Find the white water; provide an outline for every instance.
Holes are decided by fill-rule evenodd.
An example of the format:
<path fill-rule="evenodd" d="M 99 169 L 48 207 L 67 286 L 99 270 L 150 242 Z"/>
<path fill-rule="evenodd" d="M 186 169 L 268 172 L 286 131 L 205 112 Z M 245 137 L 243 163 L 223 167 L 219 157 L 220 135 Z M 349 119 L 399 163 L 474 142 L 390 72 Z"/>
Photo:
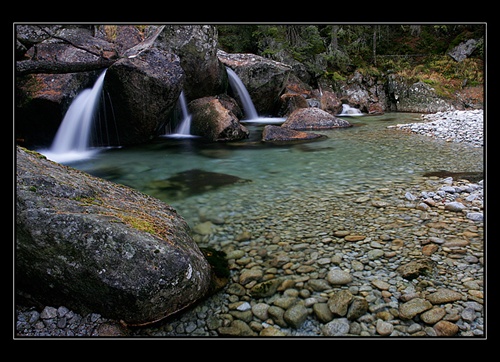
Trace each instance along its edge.
<path fill-rule="evenodd" d="M 247 120 L 254 120 L 258 118 L 258 114 L 253 103 L 249 94 L 245 86 L 241 80 L 235 72 L 230 68 L 226 66 L 227 74 L 228 72 L 228 78 L 230 85 L 233 90 L 239 97 L 243 107 L 243 111 Z"/>
<path fill-rule="evenodd" d="M 100 98 L 106 70 L 104 70 L 98 78 L 94 85 L 91 89 L 85 89 L 78 94 L 73 101 L 67 111 L 49 150 L 41 150 L 40 152 L 53 161 L 63 163 L 87 158 L 94 154 L 97 150 L 89 148 L 90 132 L 94 118 L 95 113 L 98 108 Z"/>
<path fill-rule="evenodd" d="M 280 124 L 284 122 L 286 118 L 270 117 L 259 117 L 252 100 L 245 86 L 237 74 L 230 68 L 226 67 L 228 78 L 230 85 L 233 90 L 239 97 L 243 107 L 243 111 L 245 115 L 245 119 L 240 120 L 240 122 L 244 122 L 272 124 Z"/>
<path fill-rule="evenodd" d="M 347 104 L 343 104 L 342 107 L 342 112 L 337 116 L 359 116 L 364 114 L 358 109 L 354 107 L 351 107 Z"/>
<path fill-rule="evenodd" d="M 174 132 L 170 134 L 166 134 L 165 137 L 178 138 L 199 137 L 191 134 L 191 125 L 192 117 L 189 113 L 187 106 L 187 103 L 184 91 L 181 91 L 179 98 L 179 103 L 180 103 L 182 119 L 180 123 Z"/>

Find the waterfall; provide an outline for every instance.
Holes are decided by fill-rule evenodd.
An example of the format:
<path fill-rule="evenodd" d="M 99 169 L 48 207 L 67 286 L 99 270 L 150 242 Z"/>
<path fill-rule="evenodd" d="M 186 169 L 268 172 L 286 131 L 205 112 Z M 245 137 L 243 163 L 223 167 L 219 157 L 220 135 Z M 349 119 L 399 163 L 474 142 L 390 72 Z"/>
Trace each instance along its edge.
<path fill-rule="evenodd" d="M 286 118 L 272 117 L 260 117 L 257 112 L 249 94 L 245 86 L 237 74 L 230 68 L 226 67 L 229 82 L 232 89 L 237 95 L 239 97 L 243 107 L 243 111 L 246 118 L 240 122 L 262 123 L 267 124 L 280 124 L 284 122 Z"/>
<path fill-rule="evenodd" d="M 94 151 L 89 148 L 90 134 L 91 129 L 96 111 L 98 107 L 106 71 L 105 69 L 98 78 L 92 88 L 81 91 L 75 98 L 68 109 L 58 130 L 50 148 L 46 151 L 39 151 L 47 156 L 47 158 L 57 162 L 67 162 L 89 157 Z"/>
<path fill-rule="evenodd" d="M 354 107 L 351 107 L 347 104 L 343 104 L 342 107 L 342 112 L 337 116 L 356 116 L 363 115 L 363 113 L 358 109 Z"/>
<path fill-rule="evenodd" d="M 165 137 L 178 138 L 182 138 L 199 137 L 191 134 L 191 123 L 192 117 L 189 113 L 187 106 L 187 103 L 184 91 L 181 91 L 179 98 L 179 103 L 181 110 L 181 114 L 182 118 L 181 121 L 173 133 L 169 133 L 165 134 Z"/>
<path fill-rule="evenodd" d="M 191 116 L 188 111 L 184 91 L 181 91 L 181 93 L 179 99 L 182 115 L 182 120 L 179 126 L 176 131 L 176 133 L 183 135 L 190 135 L 191 123 Z"/>
<path fill-rule="evenodd" d="M 258 115 L 254 105 L 248 92 L 245 86 L 241 80 L 235 72 L 230 68 L 226 67 L 229 82 L 232 89 L 237 95 L 239 97 L 243 107 L 243 110 L 247 120 L 257 119 Z"/>

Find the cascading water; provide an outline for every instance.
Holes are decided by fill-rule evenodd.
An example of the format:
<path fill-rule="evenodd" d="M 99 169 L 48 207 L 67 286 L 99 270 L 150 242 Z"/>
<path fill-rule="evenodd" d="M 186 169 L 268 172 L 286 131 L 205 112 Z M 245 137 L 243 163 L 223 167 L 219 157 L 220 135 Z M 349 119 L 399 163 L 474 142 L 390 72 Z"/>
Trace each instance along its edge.
<path fill-rule="evenodd" d="M 90 133 L 95 113 L 98 107 L 106 71 L 105 69 L 98 78 L 94 85 L 91 89 L 85 89 L 78 94 L 73 101 L 67 111 L 49 150 L 41 150 L 40 152 L 50 159 L 57 162 L 69 162 L 90 157 L 96 151 L 89 148 Z"/>
<path fill-rule="evenodd" d="M 360 116 L 364 114 L 358 109 L 354 107 L 352 107 L 347 104 L 343 104 L 342 107 L 342 112 L 337 116 Z"/>
<path fill-rule="evenodd" d="M 181 110 L 181 114 L 182 118 L 180 123 L 176 129 L 174 133 L 166 134 L 165 137 L 178 138 L 183 138 L 198 137 L 191 134 L 191 123 L 192 117 L 188 111 L 186 99 L 184 92 L 185 91 L 181 91 L 179 98 L 179 102 Z"/>
<path fill-rule="evenodd" d="M 227 67 L 226 68 L 230 85 L 233 90 L 237 95 L 239 97 L 243 107 L 243 110 L 247 120 L 257 119 L 258 115 L 254 105 L 248 92 L 245 86 L 241 80 L 235 72 L 231 68 Z"/>
<path fill-rule="evenodd" d="M 190 135 L 191 121 L 191 116 L 188 111 L 184 91 L 181 91 L 180 97 L 179 100 L 181 108 L 182 116 L 183 117 L 181 122 L 179 126 L 176 131 L 176 133 L 183 135 Z"/>
<path fill-rule="evenodd" d="M 237 74 L 230 68 L 226 67 L 229 83 L 231 87 L 240 99 L 243 107 L 243 111 L 246 118 L 240 121 L 242 122 L 265 123 L 282 123 L 286 120 L 284 118 L 270 117 L 259 117 L 255 107 L 247 90 L 245 86 Z"/>

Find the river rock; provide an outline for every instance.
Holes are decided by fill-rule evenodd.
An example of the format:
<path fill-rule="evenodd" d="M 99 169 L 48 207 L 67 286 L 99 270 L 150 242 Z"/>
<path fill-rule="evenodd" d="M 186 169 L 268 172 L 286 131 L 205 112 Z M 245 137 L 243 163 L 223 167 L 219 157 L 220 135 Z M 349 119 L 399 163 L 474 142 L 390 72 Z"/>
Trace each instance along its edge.
<path fill-rule="evenodd" d="M 281 127 L 272 125 L 266 125 L 263 131 L 262 136 L 262 141 L 267 142 L 276 142 L 297 141 L 318 139 L 323 138 L 327 136 L 319 134 L 289 129 L 285 127 Z"/>
<path fill-rule="evenodd" d="M 310 107 L 308 108 L 298 108 L 291 113 L 281 127 L 297 130 L 318 130 L 338 128 L 352 127 L 352 124 L 346 120 L 334 116 L 327 112 L 315 107 Z"/>
<path fill-rule="evenodd" d="M 329 271 L 326 278 L 329 283 L 333 285 L 342 285 L 350 283 L 353 279 L 352 275 L 349 273 L 345 271 L 338 269 L 334 269 Z"/>

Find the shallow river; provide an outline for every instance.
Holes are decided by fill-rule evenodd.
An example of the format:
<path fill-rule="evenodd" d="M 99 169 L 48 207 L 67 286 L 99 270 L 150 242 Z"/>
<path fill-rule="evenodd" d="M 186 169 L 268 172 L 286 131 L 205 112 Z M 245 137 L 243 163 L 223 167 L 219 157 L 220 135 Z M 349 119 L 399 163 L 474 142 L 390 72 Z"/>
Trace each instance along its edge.
<path fill-rule="evenodd" d="M 409 182 L 416 176 L 429 172 L 444 170 L 454 172 L 483 172 L 483 149 L 463 144 L 437 140 L 427 136 L 412 134 L 387 127 L 394 124 L 421 122 L 420 114 L 404 113 L 387 113 L 379 116 L 359 116 L 345 117 L 354 127 L 313 132 L 327 135 L 324 140 L 296 144 L 278 145 L 264 144 L 260 140 L 264 123 L 244 123 L 251 133 L 249 139 L 227 143 L 207 143 L 198 138 L 182 138 L 160 137 L 150 144 L 132 147 L 103 150 L 88 159 L 66 164 L 108 180 L 129 186 L 160 199 L 174 207 L 192 226 L 200 221 L 200 215 L 210 214 L 212 218 L 226 219 L 249 212 L 258 216 L 260 205 L 268 205 L 262 212 L 269 213 L 269 205 L 274 204 L 278 207 L 282 201 L 293 199 L 295 203 L 309 203 L 315 198 L 320 198 L 324 195 L 340 195 L 344 193 L 357 193 Z"/>

